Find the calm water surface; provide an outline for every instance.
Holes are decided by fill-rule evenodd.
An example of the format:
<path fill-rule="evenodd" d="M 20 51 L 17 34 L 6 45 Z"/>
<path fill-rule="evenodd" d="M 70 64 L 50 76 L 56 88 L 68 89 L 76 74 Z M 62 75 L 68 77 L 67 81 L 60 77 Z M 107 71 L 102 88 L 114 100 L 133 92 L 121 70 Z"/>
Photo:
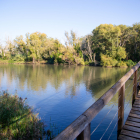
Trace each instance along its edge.
<path fill-rule="evenodd" d="M 33 107 L 35 112 L 39 112 L 39 117 L 44 121 L 47 126 L 46 129 L 51 129 L 53 126 L 54 133 L 62 132 L 66 127 L 70 124 L 89 107 L 114 84 L 129 70 L 126 68 L 104 68 L 100 67 L 78 66 L 65 66 L 43 65 L 0 65 L 0 86 L 1 90 L 8 90 L 9 93 L 14 94 L 17 92 L 18 95 L 23 98 L 27 97 L 27 103 Z M 91 139 L 100 139 L 106 130 L 106 132 L 102 139 L 107 139 L 112 131 L 110 139 L 116 139 L 117 133 L 117 126 L 112 133 L 113 129 L 117 121 L 117 113 L 115 118 L 114 116 L 117 111 L 117 103 L 118 95 L 116 94 L 113 98 L 102 110 L 95 118 L 91 124 L 91 133 L 95 129 L 102 120 L 108 111 L 112 108 L 111 112 L 105 118 L 96 131 L 92 134 Z M 132 93 L 128 94 L 133 84 L 126 90 L 126 100 L 125 98 L 126 105 L 130 98 L 131 94 Z M 127 116 L 131 107 L 131 100 L 125 111 L 125 120 Z M 126 83 L 126 87 L 132 82 L 132 78 Z M 112 120 L 112 122 L 109 128 L 108 126 Z"/>

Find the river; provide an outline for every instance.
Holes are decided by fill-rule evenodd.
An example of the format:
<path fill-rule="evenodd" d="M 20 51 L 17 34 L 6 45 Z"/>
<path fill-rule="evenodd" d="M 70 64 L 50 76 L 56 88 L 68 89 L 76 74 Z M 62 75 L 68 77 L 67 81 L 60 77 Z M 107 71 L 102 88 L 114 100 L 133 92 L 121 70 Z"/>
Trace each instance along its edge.
<path fill-rule="evenodd" d="M 46 125 L 46 129 L 53 129 L 53 132 L 55 135 L 65 129 L 69 125 L 90 106 L 102 95 L 114 84 L 128 71 L 128 68 L 108 68 L 88 66 L 66 66 L 44 65 L 12 65 L 4 64 L 0 66 L 0 86 L 1 90 L 7 90 L 11 94 L 18 94 L 19 97 L 26 98 L 27 96 L 27 103 L 33 107 L 34 112 L 39 113 L 39 117 L 44 121 Z M 102 122 L 96 131 L 92 134 L 91 139 L 100 139 L 106 130 L 108 130 L 102 138 L 107 140 L 112 131 L 110 139 L 116 139 L 117 135 L 117 126 L 114 128 L 117 121 L 117 115 L 114 117 L 115 113 L 117 112 L 117 103 L 118 95 L 116 94 L 113 98 L 102 110 L 94 119 L 91 124 L 91 132 L 96 128 L 101 121 Z M 128 94 L 132 86 L 132 84 L 128 89 L 127 86 L 130 82 L 133 83 L 131 77 L 126 84 L 126 94 L 127 98 L 126 99 L 125 106 L 128 105 L 125 111 L 125 120 L 127 116 L 131 107 L 131 102 L 127 104 L 132 93 Z M 111 107 L 112 108 L 110 112 L 103 121 L 102 120 Z M 108 126 L 112 120 L 110 127 L 108 129 Z M 115 119 L 112 121 L 113 117 Z M 114 131 L 112 133 L 113 127 Z"/>

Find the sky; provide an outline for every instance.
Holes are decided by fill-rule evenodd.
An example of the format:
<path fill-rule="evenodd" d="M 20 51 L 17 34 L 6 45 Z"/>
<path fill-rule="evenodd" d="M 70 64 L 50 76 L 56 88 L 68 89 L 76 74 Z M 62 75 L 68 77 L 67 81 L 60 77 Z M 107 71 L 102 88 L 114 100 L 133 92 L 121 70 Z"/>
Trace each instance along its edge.
<path fill-rule="evenodd" d="M 131 26 L 136 23 L 140 22 L 140 0 L 0 0 L 0 44 L 4 44 L 6 38 L 10 38 L 12 40 L 18 36 L 23 34 L 24 38 L 26 33 L 32 33 L 37 31 L 43 33 L 47 34 L 48 37 L 56 38 L 64 44 L 65 40 L 65 34 L 64 36 L 65 31 L 73 30 L 80 37 L 92 33 L 93 29 L 94 29 L 101 24 L 111 24 L 116 25 L 123 24 L 129 26 Z"/>

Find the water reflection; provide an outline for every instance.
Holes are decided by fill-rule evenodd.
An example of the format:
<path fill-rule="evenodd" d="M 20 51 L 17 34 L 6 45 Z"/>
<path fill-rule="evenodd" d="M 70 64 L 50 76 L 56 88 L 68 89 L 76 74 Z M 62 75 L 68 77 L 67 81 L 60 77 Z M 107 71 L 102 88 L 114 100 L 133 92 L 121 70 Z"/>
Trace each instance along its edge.
<path fill-rule="evenodd" d="M 71 97 L 75 96 L 77 93 L 76 94 L 76 89 L 79 85 L 83 83 L 87 90 L 91 91 L 93 98 L 99 98 L 101 95 L 99 93 L 101 90 L 115 83 L 120 77 L 126 73 L 127 69 L 123 68 L 124 69 L 116 68 L 112 68 L 110 69 L 98 67 L 94 67 L 74 66 L 63 66 L 43 65 L 0 65 L 0 70 L 1 82 L 6 79 L 6 83 L 8 87 L 12 85 L 13 82 L 15 82 L 16 86 L 23 90 L 26 88 L 35 91 L 45 90 L 49 85 L 57 91 L 62 87 L 65 87 L 65 93 L 66 97 L 70 94 Z M 34 93 L 40 94 L 43 92 L 36 92 Z"/>

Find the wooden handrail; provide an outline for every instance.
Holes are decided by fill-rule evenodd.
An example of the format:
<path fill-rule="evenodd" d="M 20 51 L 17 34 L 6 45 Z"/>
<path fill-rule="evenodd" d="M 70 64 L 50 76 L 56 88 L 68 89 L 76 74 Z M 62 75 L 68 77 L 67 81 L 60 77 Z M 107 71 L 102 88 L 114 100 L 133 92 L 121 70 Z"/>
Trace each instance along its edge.
<path fill-rule="evenodd" d="M 140 66 L 140 62 L 139 62 L 116 83 L 104 94 L 94 103 L 81 115 L 73 122 L 64 130 L 58 135 L 53 139 L 56 140 L 74 140 L 76 138 L 82 140 L 88 140 L 91 138 L 89 137 L 90 131 L 90 124 L 91 122 L 100 111 L 113 97 L 120 89 L 121 91 L 119 92 L 124 94 L 124 86 L 126 82 L 132 75 Z M 123 117 L 123 114 L 120 115 Z M 122 111 L 125 109 L 121 109 Z M 133 78 L 136 79 L 136 78 L 137 77 Z M 123 99 L 124 101 L 124 98 Z"/>

